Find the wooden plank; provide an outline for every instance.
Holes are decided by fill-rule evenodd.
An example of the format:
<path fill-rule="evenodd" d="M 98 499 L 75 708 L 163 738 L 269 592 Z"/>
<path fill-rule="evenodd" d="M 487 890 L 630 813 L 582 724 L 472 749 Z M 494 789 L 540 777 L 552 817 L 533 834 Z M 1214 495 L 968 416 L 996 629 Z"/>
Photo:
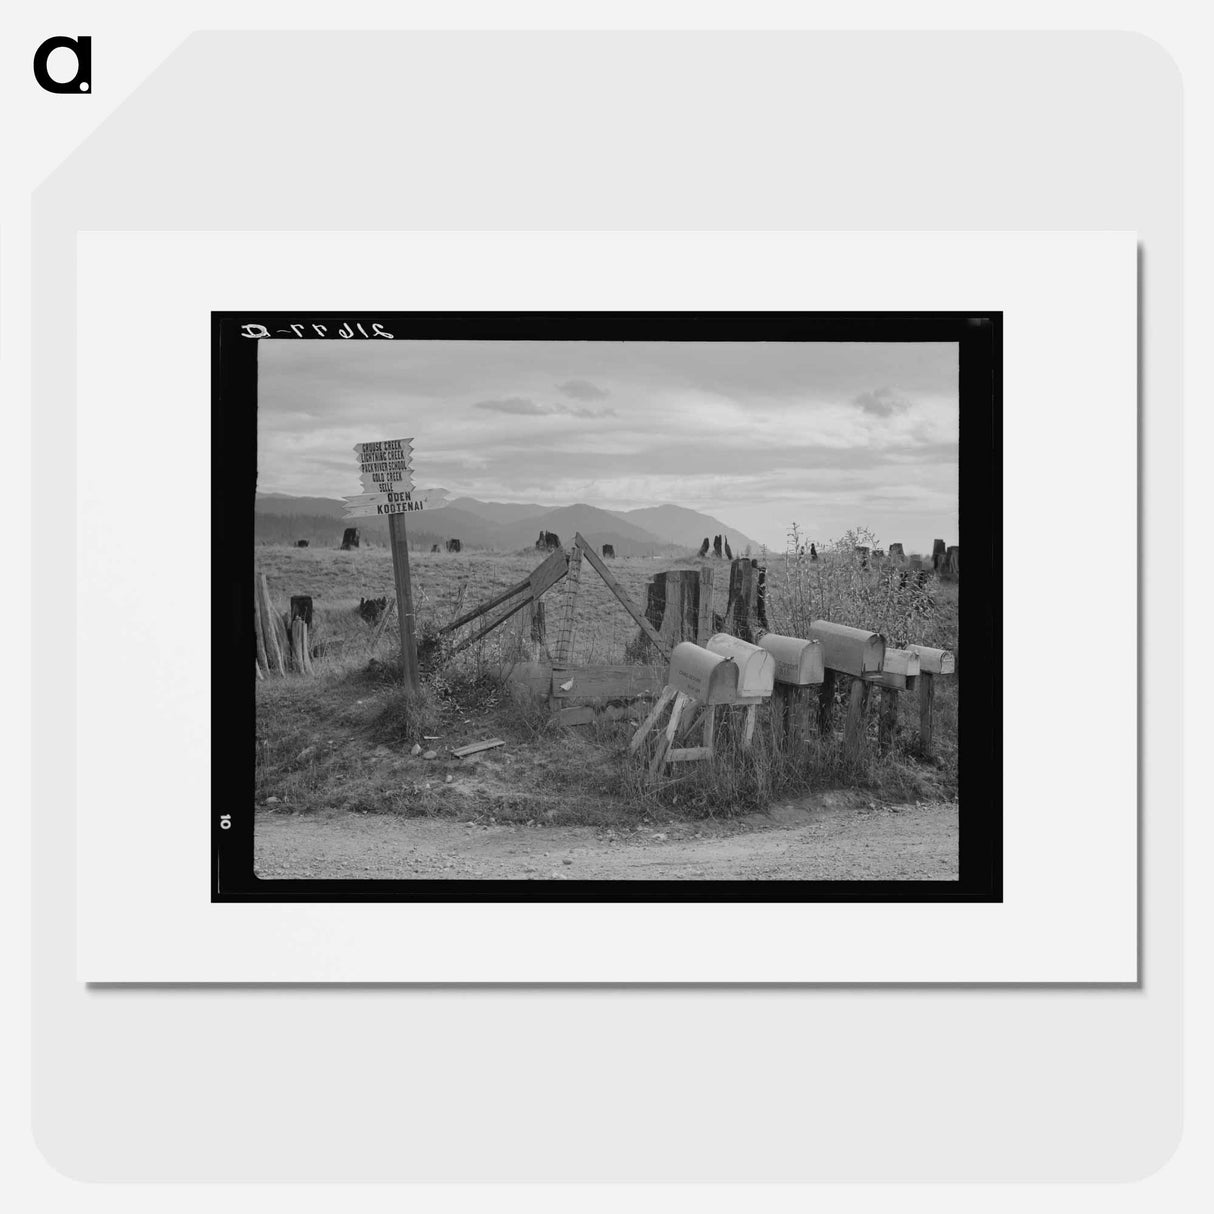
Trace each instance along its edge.
<path fill-rule="evenodd" d="M 569 557 L 564 551 L 559 549 L 552 552 L 550 556 L 531 573 L 528 580 L 532 597 L 538 600 L 544 593 L 567 575 L 569 568 Z"/>
<path fill-rule="evenodd" d="M 704 719 L 702 739 L 703 746 L 712 752 L 714 745 L 714 739 L 716 707 L 712 705 L 707 705 Z"/>
<path fill-rule="evenodd" d="M 707 705 L 696 705 L 691 715 L 685 714 L 685 718 L 680 728 L 677 741 L 692 734 L 702 723 L 705 713 L 709 710 Z"/>
<path fill-rule="evenodd" d="M 282 649 L 279 639 L 277 625 L 272 607 L 266 575 L 262 573 L 258 581 L 259 600 L 259 608 L 262 630 L 268 658 L 279 674 L 285 676 L 286 672 Z"/>
<path fill-rule="evenodd" d="M 556 724 L 563 726 L 578 726 L 592 723 L 596 716 L 596 710 L 590 705 L 574 705 L 554 710 L 553 719 Z"/>
<path fill-rule="evenodd" d="M 646 618 L 636 607 L 597 554 L 580 533 L 575 533 L 575 547 L 582 552 L 613 594 L 663 656 L 666 661 L 670 661 L 670 650 Z"/>
<path fill-rule="evenodd" d="M 529 577 L 512 586 L 490 599 L 480 604 L 456 619 L 441 627 L 438 631 L 442 634 L 452 631 L 480 617 L 519 593 L 529 589 L 532 585 Z"/>
<path fill-rule="evenodd" d="M 269 670 L 269 663 L 263 634 L 260 604 L 260 592 L 255 575 L 253 614 L 254 618 L 256 650 L 256 659 L 260 677 L 262 669 Z"/>
<path fill-rule="evenodd" d="M 505 740 L 498 738 L 488 739 L 451 750 L 453 755 L 462 758 L 483 751 L 503 746 L 505 745 Z"/>
<path fill-rule="evenodd" d="M 581 560 L 581 550 L 575 547 L 569 555 L 567 570 L 567 579 L 555 655 L 557 661 L 567 663 L 572 653 L 574 624 L 580 588 Z"/>
<path fill-rule="evenodd" d="M 389 536 L 392 555 L 400 635 L 402 674 L 405 687 L 415 691 L 419 684 L 419 675 L 415 636 L 415 618 L 411 587 L 407 534 L 404 514 L 392 514 L 389 518 Z"/>
<path fill-rule="evenodd" d="M 452 653 L 458 653 L 495 629 L 525 607 L 531 602 L 530 594 L 528 593 L 503 614 L 460 641 L 452 648 Z"/>
<path fill-rule="evenodd" d="M 699 569 L 699 591 L 697 633 L 696 640 L 699 645 L 704 646 L 715 631 L 713 624 L 713 608 L 715 573 L 714 567 L 710 565 Z"/>
<path fill-rule="evenodd" d="M 666 762 L 671 763 L 684 761 L 709 760 L 713 758 L 714 754 L 712 748 L 702 747 L 672 749 L 667 753 Z"/>
<path fill-rule="evenodd" d="M 674 688 L 667 684 L 661 693 L 657 701 L 634 735 L 629 745 L 629 754 L 634 754 L 654 726 L 663 710 L 676 693 Z"/>
<path fill-rule="evenodd" d="M 533 694 L 547 697 L 550 693 L 552 677 L 552 667 L 545 662 L 520 662 L 503 668 L 500 674 L 501 681 L 511 684 L 525 687 Z"/>
<path fill-rule="evenodd" d="M 670 749 L 679 726 L 683 711 L 690 699 L 683 692 L 676 693 L 671 715 L 665 733 L 660 739 L 649 769 L 650 778 L 657 776 L 664 765 L 666 753 Z"/>
<path fill-rule="evenodd" d="M 634 664 L 571 667 L 554 665 L 552 669 L 551 694 L 558 699 L 605 699 L 654 694 L 660 691 L 665 682 L 665 672 Z"/>

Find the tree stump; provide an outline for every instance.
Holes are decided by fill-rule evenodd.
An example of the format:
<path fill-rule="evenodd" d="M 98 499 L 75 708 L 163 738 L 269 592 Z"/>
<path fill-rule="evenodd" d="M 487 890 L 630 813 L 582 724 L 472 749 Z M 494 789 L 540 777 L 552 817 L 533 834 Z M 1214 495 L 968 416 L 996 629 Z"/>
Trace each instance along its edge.
<path fill-rule="evenodd" d="M 708 537 L 705 537 L 702 542 L 698 555 L 701 558 L 707 557 L 710 547 L 710 541 Z"/>
<path fill-rule="evenodd" d="M 313 601 L 311 596 L 301 595 L 295 595 L 290 598 L 290 619 L 292 623 L 297 619 L 303 619 L 310 630 L 313 624 Z"/>
<path fill-rule="evenodd" d="M 678 569 L 657 573 L 648 585 L 645 617 L 670 649 L 682 641 L 697 641 L 700 633 L 700 574 L 698 570 Z"/>
<path fill-rule="evenodd" d="M 950 546 L 947 550 L 944 565 L 943 574 L 948 580 L 955 581 L 959 579 L 959 546 Z"/>
<path fill-rule="evenodd" d="M 943 539 L 935 539 L 933 542 L 932 565 L 933 571 L 939 573 L 946 558 L 947 551 L 947 547 Z"/>
<path fill-rule="evenodd" d="M 756 632 L 768 629 L 765 599 L 765 582 L 766 570 L 754 559 L 740 558 L 731 562 L 725 621 L 727 630 L 743 640 L 753 644 Z"/>
<path fill-rule="evenodd" d="M 891 560 L 896 559 L 900 561 L 905 559 L 904 548 L 902 543 L 899 542 L 895 543 L 891 543 L 888 548 L 888 555 Z"/>
<path fill-rule="evenodd" d="M 358 528 L 346 528 L 343 537 L 341 545 L 341 550 L 346 551 L 359 548 L 359 532 Z"/>

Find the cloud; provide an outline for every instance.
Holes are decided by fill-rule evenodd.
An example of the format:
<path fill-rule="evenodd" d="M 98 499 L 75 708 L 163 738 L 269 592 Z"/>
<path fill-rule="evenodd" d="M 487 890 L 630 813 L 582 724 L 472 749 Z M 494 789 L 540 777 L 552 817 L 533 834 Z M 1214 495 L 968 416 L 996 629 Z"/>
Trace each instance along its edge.
<path fill-rule="evenodd" d="M 529 398 L 517 396 L 484 400 L 475 403 L 474 407 L 485 410 L 518 415 L 542 415 L 548 413 L 549 409 Z"/>
<path fill-rule="evenodd" d="M 595 408 L 574 406 L 561 403 L 540 403 L 529 397 L 513 396 L 484 400 L 475 403 L 474 408 L 509 414 L 533 416 L 543 416 L 562 415 L 583 418 L 593 418 L 614 415 L 614 410 L 609 408 Z"/>
<path fill-rule="evenodd" d="M 585 379 L 571 379 L 557 385 L 558 390 L 567 395 L 580 400 L 600 400 L 606 398 L 611 394 L 606 390 Z"/>
<path fill-rule="evenodd" d="M 862 392 L 852 398 L 852 403 L 864 412 L 879 417 L 889 417 L 895 413 L 902 412 L 909 408 L 910 402 L 892 389 L 887 387 Z"/>

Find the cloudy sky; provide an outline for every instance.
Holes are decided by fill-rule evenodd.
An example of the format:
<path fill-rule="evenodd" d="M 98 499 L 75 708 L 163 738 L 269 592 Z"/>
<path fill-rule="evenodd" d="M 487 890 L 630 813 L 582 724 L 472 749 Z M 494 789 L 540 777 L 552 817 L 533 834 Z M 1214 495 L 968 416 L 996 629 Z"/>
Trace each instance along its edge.
<path fill-rule="evenodd" d="M 930 551 L 933 537 L 957 543 L 957 345 L 950 343 L 805 343 L 361 341 L 262 340 L 259 344 L 259 491 L 335 497 L 360 493 L 354 442 L 414 437 L 414 484 L 486 500 L 626 509 L 672 503 L 707 512 L 781 551 L 791 522 L 821 541 L 860 524 L 875 530 L 880 544 L 901 540 L 907 551 Z"/>

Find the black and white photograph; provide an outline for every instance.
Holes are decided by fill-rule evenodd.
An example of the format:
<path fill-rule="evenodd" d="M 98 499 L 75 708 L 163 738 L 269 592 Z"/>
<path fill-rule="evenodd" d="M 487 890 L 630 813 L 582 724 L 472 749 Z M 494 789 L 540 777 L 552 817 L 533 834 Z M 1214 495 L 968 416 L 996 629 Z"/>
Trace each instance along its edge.
<path fill-rule="evenodd" d="M 217 726 L 253 767 L 216 759 L 216 896 L 455 897 L 801 899 L 999 897 L 1000 780 L 992 672 L 998 668 L 999 314 L 214 314 L 216 460 L 216 584 L 227 608 L 216 616 Z M 959 562 L 963 529 L 968 557 L 964 599 Z"/>

